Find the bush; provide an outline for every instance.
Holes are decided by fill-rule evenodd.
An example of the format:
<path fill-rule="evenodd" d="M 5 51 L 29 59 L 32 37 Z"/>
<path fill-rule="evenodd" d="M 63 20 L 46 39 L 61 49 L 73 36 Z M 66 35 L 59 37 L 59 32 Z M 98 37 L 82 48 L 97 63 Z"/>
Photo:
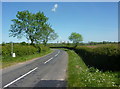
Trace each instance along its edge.
<path fill-rule="evenodd" d="M 25 42 L 22 42 L 19 44 L 24 45 L 29 45 L 29 44 Z"/>
<path fill-rule="evenodd" d="M 41 44 L 42 45 L 38 45 L 41 47 L 41 52 L 44 52 L 50 50 L 50 48 Z"/>

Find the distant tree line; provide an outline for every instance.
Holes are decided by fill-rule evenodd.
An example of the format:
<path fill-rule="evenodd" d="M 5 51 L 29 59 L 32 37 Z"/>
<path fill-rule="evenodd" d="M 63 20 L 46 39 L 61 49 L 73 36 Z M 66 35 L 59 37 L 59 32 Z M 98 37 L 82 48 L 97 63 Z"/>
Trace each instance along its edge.
<path fill-rule="evenodd" d="M 94 42 L 82 43 L 83 42 L 77 44 L 80 45 L 91 45 L 104 44 L 119 44 L 120 42 L 109 42 L 105 41 L 107 42 L 104 41 L 102 42 Z M 62 42 L 64 43 L 47 43 L 50 45 L 62 45 L 60 44 L 67 45 L 73 45 L 73 43 L 68 43 Z M 28 45 L 30 45 L 30 43 L 25 42 L 21 42 L 19 43 L 13 43 L 15 44 Z M 3 46 L 7 44 L 10 44 L 11 42 L 8 43 L 2 42 L 1 46 L 2 45 Z"/>
<path fill-rule="evenodd" d="M 95 42 L 92 41 L 87 43 L 87 44 L 91 45 L 104 44 L 115 44 L 119 42 L 111 42 L 107 41 L 99 42 Z"/>

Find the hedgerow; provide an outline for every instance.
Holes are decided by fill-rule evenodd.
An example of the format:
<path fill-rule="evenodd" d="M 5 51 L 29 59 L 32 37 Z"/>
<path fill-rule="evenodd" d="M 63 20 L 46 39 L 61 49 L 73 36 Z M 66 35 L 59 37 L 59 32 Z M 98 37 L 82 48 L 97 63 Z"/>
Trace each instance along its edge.
<path fill-rule="evenodd" d="M 111 89 L 115 89 L 113 88 L 112 87 L 120 87 L 120 72 L 118 71 L 119 72 L 106 71 L 104 72 L 99 70 L 99 69 L 92 67 L 90 67 L 86 66 L 86 65 L 81 57 L 76 54 L 73 50 L 66 50 L 69 55 L 68 66 L 67 75 L 68 73 L 67 77 L 68 75 L 67 80 L 68 88 L 73 89 L 73 87 L 78 87 L 80 88 L 81 86 L 81 89 L 96 89 L 100 88 L 105 89 L 109 89 L 111 87 Z"/>
<path fill-rule="evenodd" d="M 17 56 L 31 55 L 34 54 L 39 53 L 43 51 L 47 51 L 50 49 L 47 47 L 45 47 L 41 45 L 35 46 L 29 45 L 25 45 L 15 44 L 13 47 L 13 51 L 16 55 Z M 8 45 L 2 46 L 2 56 L 11 56 L 11 51 L 12 51 L 11 49 L 11 45 L 10 44 Z"/>
<path fill-rule="evenodd" d="M 86 47 L 80 47 L 74 48 L 75 52 L 79 54 L 87 65 L 89 66 L 93 66 L 99 69 L 104 70 L 120 70 L 120 58 L 119 60 L 120 52 L 120 48 L 119 50 L 118 46 L 110 45 L 112 46 L 103 46 L 94 48 Z"/>

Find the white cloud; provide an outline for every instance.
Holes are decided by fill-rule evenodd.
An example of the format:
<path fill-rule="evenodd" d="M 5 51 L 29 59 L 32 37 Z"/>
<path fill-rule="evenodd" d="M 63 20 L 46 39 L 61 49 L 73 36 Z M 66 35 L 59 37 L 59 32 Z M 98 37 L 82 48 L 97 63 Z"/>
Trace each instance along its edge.
<path fill-rule="evenodd" d="M 58 3 L 57 5 L 56 3 L 52 9 L 53 12 L 55 12 L 58 7 Z"/>
<path fill-rule="evenodd" d="M 58 6 L 58 4 L 56 4 L 55 3 L 54 8 L 57 8 Z"/>
<path fill-rule="evenodd" d="M 57 10 L 54 8 L 52 8 L 52 11 L 55 12 Z"/>

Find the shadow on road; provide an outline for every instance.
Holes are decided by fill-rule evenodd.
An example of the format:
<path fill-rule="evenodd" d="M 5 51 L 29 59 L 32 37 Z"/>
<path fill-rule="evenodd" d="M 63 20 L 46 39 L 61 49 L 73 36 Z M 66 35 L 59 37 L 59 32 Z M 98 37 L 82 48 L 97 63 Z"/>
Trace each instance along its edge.
<path fill-rule="evenodd" d="M 8 87 L 4 89 L 51 89 L 49 88 L 56 89 L 66 89 L 67 87 L 67 82 L 63 80 L 41 80 L 41 81 L 37 83 L 34 87 Z"/>
<path fill-rule="evenodd" d="M 66 85 L 66 81 L 62 80 L 41 80 L 37 85 L 36 83 L 35 87 L 66 87 L 67 83 Z M 35 89 L 37 88 L 32 88 Z"/>

